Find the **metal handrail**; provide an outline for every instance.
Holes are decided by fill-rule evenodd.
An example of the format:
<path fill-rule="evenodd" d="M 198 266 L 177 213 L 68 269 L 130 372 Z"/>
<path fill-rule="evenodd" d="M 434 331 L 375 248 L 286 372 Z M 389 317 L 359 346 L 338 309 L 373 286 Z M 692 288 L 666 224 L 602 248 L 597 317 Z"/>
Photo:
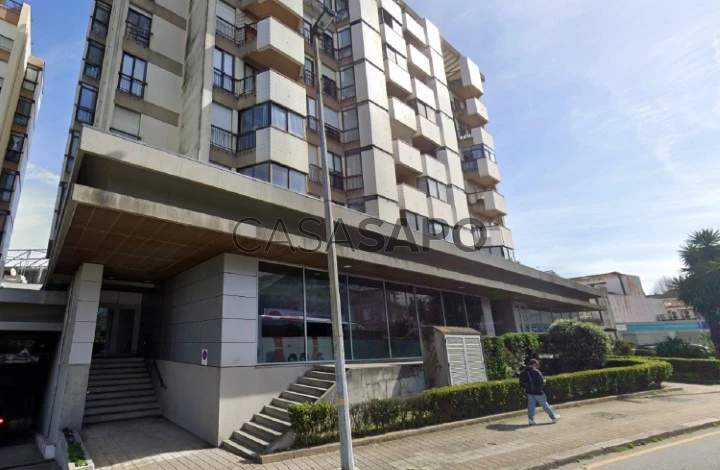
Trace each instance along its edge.
<path fill-rule="evenodd" d="M 150 38 L 152 34 L 150 30 L 141 27 L 127 20 L 126 25 L 126 31 L 125 36 L 130 39 L 145 47 L 149 47 L 150 42 Z"/>
<path fill-rule="evenodd" d="M 217 17 L 216 20 L 216 33 L 225 38 L 231 41 L 236 45 L 239 46 L 255 41 L 257 37 L 257 27 L 256 23 L 253 23 L 238 27 L 221 18 Z"/>

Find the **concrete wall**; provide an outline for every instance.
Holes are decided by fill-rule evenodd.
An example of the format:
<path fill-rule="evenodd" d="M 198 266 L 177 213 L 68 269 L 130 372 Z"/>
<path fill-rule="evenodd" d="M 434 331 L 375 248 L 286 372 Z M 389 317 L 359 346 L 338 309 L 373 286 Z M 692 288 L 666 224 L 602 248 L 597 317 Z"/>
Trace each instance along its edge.
<path fill-rule="evenodd" d="M 364 403 L 374 399 L 399 398 L 411 397 L 422 393 L 425 389 L 425 379 L 422 361 L 404 364 L 397 364 L 358 366 L 353 366 L 347 373 L 349 398 L 350 404 Z"/>
<path fill-rule="evenodd" d="M 201 140 L 209 144 L 210 104 L 212 100 L 212 58 L 214 39 L 208 33 L 214 31 L 215 15 L 215 2 L 192 1 L 190 7 L 190 13 L 185 45 L 185 64 L 182 88 L 182 109 L 180 121 L 180 153 L 207 162 L 209 158 L 209 146 L 206 150 L 201 144 Z M 203 138 L 204 131 L 207 135 Z"/>

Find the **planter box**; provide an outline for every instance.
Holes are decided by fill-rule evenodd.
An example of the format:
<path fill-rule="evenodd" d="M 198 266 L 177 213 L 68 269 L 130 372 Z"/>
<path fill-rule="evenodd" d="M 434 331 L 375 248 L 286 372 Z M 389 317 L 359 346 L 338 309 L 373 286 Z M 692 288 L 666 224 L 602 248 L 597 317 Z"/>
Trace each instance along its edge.
<path fill-rule="evenodd" d="M 73 463 L 68 461 L 68 443 L 63 432 L 60 432 L 59 447 L 55 453 L 55 460 L 62 470 L 95 470 L 94 462 L 89 458 L 89 454 L 79 434 L 76 430 L 72 431 L 75 442 L 79 443 L 83 450 L 87 463 L 87 465 L 80 467 L 77 466 Z"/>

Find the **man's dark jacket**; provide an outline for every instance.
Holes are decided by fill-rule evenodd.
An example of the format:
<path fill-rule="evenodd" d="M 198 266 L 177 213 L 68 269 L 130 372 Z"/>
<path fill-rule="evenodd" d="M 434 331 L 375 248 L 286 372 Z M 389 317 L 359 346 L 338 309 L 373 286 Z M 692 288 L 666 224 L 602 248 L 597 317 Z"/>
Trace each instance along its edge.
<path fill-rule="evenodd" d="M 544 394 L 543 388 L 545 380 L 541 372 L 531 366 L 527 366 L 520 374 L 520 385 L 526 390 L 527 394 L 532 395 L 539 396 Z"/>

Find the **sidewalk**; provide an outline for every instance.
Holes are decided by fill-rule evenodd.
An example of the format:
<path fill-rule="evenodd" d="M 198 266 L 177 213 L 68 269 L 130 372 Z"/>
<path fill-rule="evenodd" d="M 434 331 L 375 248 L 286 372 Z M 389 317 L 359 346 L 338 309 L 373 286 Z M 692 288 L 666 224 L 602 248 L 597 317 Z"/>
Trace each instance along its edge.
<path fill-rule="evenodd" d="M 537 426 L 528 427 L 526 417 L 503 420 L 488 424 L 478 424 L 355 448 L 356 467 L 361 470 L 388 469 L 408 470 L 423 469 L 521 469 L 549 463 L 558 458 L 613 445 L 625 440 L 675 430 L 712 419 L 720 420 L 720 386 L 682 385 L 683 390 L 659 396 L 618 400 L 561 410 L 562 419 L 554 426 L 540 408 L 536 417 Z M 207 448 L 200 440 L 163 419 L 148 419 L 90 426 L 83 431 L 85 442 L 97 468 L 158 470 L 211 469 L 261 469 L 266 470 L 339 469 L 339 459 L 337 452 L 264 465 L 251 464 L 221 449 Z"/>

